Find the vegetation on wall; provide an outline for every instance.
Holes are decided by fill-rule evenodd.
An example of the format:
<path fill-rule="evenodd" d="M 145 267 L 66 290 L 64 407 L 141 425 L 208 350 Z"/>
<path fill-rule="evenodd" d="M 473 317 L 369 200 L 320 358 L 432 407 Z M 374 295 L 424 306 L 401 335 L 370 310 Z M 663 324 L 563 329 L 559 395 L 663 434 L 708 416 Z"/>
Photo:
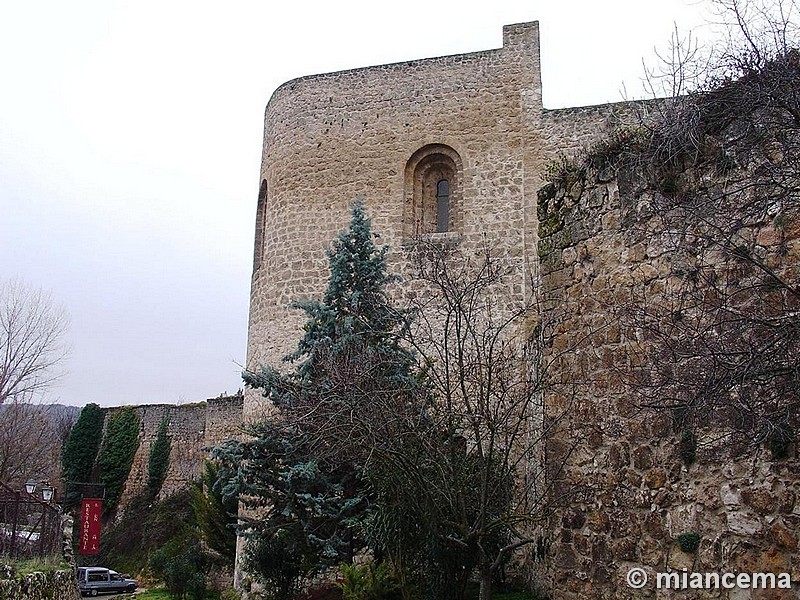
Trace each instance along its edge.
<path fill-rule="evenodd" d="M 676 541 L 679 547 L 683 552 L 690 553 L 695 553 L 700 546 L 701 538 L 699 534 L 692 532 L 686 532 L 688 533 L 683 533 L 677 536 Z"/>
<path fill-rule="evenodd" d="M 688 465 L 703 448 L 704 433 L 713 425 L 715 453 L 724 448 L 733 455 L 765 447 L 776 460 L 791 456 L 800 420 L 800 397 L 796 394 L 800 359 L 800 282 L 789 251 L 797 241 L 800 210 L 800 30 L 788 16 L 799 7 L 793 2 L 784 3 L 789 12 L 775 12 L 769 3 L 733 0 L 713 3 L 720 10 L 721 22 L 729 21 L 729 46 L 721 46 L 697 68 L 700 54 L 687 40 L 674 39 L 672 56 L 660 73 L 672 87 L 665 90 L 673 97 L 643 103 L 640 126 L 622 131 L 572 162 L 563 161 L 552 169 L 553 184 L 540 195 L 540 205 L 549 207 L 558 187 L 580 194 L 582 184 L 573 184 L 591 171 L 597 180 L 608 180 L 604 169 L 616 175 L 622 201 L 623 223 L 631 235 L 645 241 L 649 251 L 670 261 L 672 272 L 663 293 L 632 302 L 619 311 L 623 326 L 630 330 L 630 355 L 636 358 L 627 379 L 642 408 L 670 415 L 682 437 L 680 455 Z M 558 246 L 558 231 L 565 217 L 553 209 L 542 220 L 551 230 L 539 246 L 548 251 Z"/>
<path fill-rule="evenodd" d="M 169 459 L 171 448 L 171 441 L 167 434 L 169 423 L 169 417 L 165 415 L 160 422 L 155 439 L 150 449 L 148 460 L 148 493 L 153 499 L 157 496 L 162 486 L 166 476 L 169 465 Z"/>
<path fill-rule="evenodd" d="M 178 491 L 159 500 L 154 500 L 145 492 L 131 499 L 119 521 L 107 523 L 103 532 L 100 557 L 78 557 L 79 561 L 86 561 L 90 564 L 109 564 L 118 570 L 139 574 L 147 569 L 163 580 L 174 597 L 186 596 L 195 600 L 211 595 L 207 583 L 209 571 L 214 567 L 231 567 L 235 557 L 235 504 L 221 504 L 220 492 L 212 492 L 212 484 L 216 476 L 214 465 L 207 467 L 202 484 Z"/>
<path fill-rule="evenodd" d="M 64 479 L 67 483 L 65 504 L 72 507 L 81 498 L 76 484 L 92 482 L 93 472 L 97 455 L 102 439 L 102 432 L 105 415 L 104 411 L 98 404 L 88 404 L 82 410 L 66 441 L 62 455 L 62 462 Z"/>
<path fill-rule="evenodd" d="M 104 514 L 110 514 L 115 510 L 121 496 L 139 444 L 139 433 L 140 421 L 133 407 L 123 407 L 117 411 L 110 417 L 98 459 L 100 480 L 105 486 Z"/>
<path fill-rule="evenodd" d="M 782 438 L 786 450 L 800 421 L 800 398 L 797 394 L 797 374 L 800 370 L 800 281 L 787 256 L 789 240 L 796 239 L 800 216 L 800 53 L 788 46 L 768 47 L 754 37 L 752 45 L 737 52 L 738 64 L 727 65 L 723 79 L 673 102 L 662 121 L 653 126 L 647 157 L 635 164 L 650 164 L 651 188 L 662 191 L 652 195 L 650 223 L 659 223 L 665 249 L 671 253 L 674 273 L 679 280 L 662 303 L 632 309 L 632 325 L 646 332 L 652 340 L 635 380 L 643 405 L 681 417 L 676 427 L 697 432 L 712 423 L 727 434 L 728 447 L 735 454 Z M 671 192 L 663 190 L 669 180 Z"/>
<path fill-rule="evenodd" d="M 104 564 L 115 565 L 115 569 L 132 573 L 138 573 L 148 566 L 148 562 L 153 552 L 166 544 L 169 540 L 182 535 L 185 528 L 193 525 L 194 519 L 191 505 L 192 491 L 187 488 L 158 501 L 153 501 L 145 494 L 132 497 L 119 520 L 105 524 L 101 539 L 101 553 L 99 557 L 78 557 L 79 560 L 88 560 L 90 564 Z"/>

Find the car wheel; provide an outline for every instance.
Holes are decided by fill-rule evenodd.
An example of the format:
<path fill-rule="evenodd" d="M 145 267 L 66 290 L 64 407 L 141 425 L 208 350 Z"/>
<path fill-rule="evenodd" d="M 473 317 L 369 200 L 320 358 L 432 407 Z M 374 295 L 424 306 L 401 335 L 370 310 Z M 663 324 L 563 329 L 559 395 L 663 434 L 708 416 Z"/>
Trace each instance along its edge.
<path fill-rule="evenodd" d="M 137 585 L 130 584 L 126 589 L 127 592 L 130 593 L 134 593 L 136 590 Z"/>

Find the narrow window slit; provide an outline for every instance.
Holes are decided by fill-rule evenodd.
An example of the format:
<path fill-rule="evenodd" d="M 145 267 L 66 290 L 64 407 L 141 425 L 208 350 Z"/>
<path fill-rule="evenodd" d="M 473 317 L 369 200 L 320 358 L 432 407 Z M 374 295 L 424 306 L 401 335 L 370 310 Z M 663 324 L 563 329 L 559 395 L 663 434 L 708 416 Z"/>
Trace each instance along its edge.
<path fill-rule="evenodd" d="M 442 179 L 437 184 L 437 232 L 441 233 L 449 231 L 449 199 L 450 195 L 449 190 L 449 181 L 446 179 Z"/>

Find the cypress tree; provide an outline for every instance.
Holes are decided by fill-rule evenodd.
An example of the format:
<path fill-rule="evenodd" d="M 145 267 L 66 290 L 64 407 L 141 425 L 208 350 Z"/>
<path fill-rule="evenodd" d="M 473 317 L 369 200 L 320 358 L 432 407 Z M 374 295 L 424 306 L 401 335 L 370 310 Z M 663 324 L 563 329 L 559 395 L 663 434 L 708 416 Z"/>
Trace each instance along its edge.
<path fill-rule="evenodd" d="M 217 553 L 230 564 L 234 563 L 236 550 L 236 537 L 235 528 L 237 521 L 237 503 L 235 499 L 224 495 L 220 485 L 218 485 L 219 475 L 219 465 L 211 461 L 205 461 L 200 483 L 193 487 L 192 507 L 203 540 L 209 548 Z"/>
<path fill-rule="evenodd" d="M 65 505 L 71 506 L 80 499 L 80 492 L 77 484 L 90 483 L 97 455 L 102 439 L 102 430 L 105 417 L 105 411 L 97 404 L 87 404 L 82 410 L 65 443 L 62 455 L 62 463 L 63 475 L 66 482 L 66 490 Z"/>

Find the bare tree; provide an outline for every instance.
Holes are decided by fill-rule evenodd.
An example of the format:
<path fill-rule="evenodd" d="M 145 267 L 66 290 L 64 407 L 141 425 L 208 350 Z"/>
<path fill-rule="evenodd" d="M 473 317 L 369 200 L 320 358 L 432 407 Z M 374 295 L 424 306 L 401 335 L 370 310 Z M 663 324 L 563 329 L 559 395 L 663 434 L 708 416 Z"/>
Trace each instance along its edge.
<path fill-rule="evenodd" d="M 56 305 L 49 294 L 17 280 L 10 280 L 0 284 L 0 405 L 10 401 L 26 402 L 47 389 L 63 373 L 58 369 L 68 353 L 64 340 L 68 325 L 68 319 L 64 309 Z"/>
<path fill-rule="evenodd" d="M 636 198 L 638 214 L 652 249 L 670 258 L 673 274 L 662 297 L 645 299 L 628 307 L 628 325 L 639 334 L 631 355 L 642 358 L 630 382 L 644 407 L 671 412 L 676 426 L 691 439 L 700 429 L 709 443 L 731 442 L 737 451 L 766 442 L 776 457 L 784 456 L 800 424 L 800 397 L 797 392 L 800 369 L 800 278 L 797 271 L 800 205 L 800 39 L 797 26 L 798 4 L 792 0 L 716 0 L 712 4 L 726 33 L 726 42 L 704 59 L 705 69 L 697 69 L 696 53 L 679 44 L 662 71 L 676 92 L 687 92 L 655 105 L 659 109 L 621 149 L 618 166 L 638 174 L 626 180 L 645 182 L 639 189 L 626 190 Z"/>
<path fill-rule="evenodd" d="M 54 303 L 49 294 L 17 280 L 0 282 L 0 480 L 19 486 L 28 478 L 56 480 L 59 476 L 60 453 L 63 440 L 63 430 L 74 421 L 74 414 L 41 403 L 43 393 L 62 373 L 59 368 L 67 353 L 64 341 L 68 323 L 65 311 Z M 57 431 L 59 422 L 63 420 L 62 431 Z"/>
<path fill-rule="evenodd" d="M 434 399 L 429 406 L 436 438 L 422 432 L 429 468 L 425 471 L 402 460 L 397 466 L 415 495 L 431 499 L 426 509 L 439 513 L 441 521 L 427 535 L 440 536 L 439 544 L 464 559 L 463 582 L 477 568 L 480 580 L 480 599 L 491 599 L 492 582 L 501 575 L 507 562 L 519 549 L 542 541 L 537 533 L 562 498 L 557 498 L 552 487 L 571 452 L 567 447 L 580 441 L 568 418 L 575 383 L 555 378 L 551 364 L 562 356 L 556 351 L 546 359 L 543 350 L 543 312 L 538 302 L 525 301 L 514 295 L 515 270 L 511 264 L 486 248 L 471 255 L 451 247 L 420 241 L 413 252 L 417 280 L 411 283 L 425 290 L 412 300 L 416 320 L 409 329 L 409 342 L 419 355 Z M 561 438 L 565 447 L 557 465 L 545 461 L 546 445 L 555 437 Z M 563 406 L 545 411 L 545 397 L 558 391 L 564 399 Z M 449 597 L 460 597 L 452 589 Z"/>
<path fill-rule="evenodd" d="M 0 480 L 14 487 L 20 487 L 27 479 L 47 480 L 54 483 L 60 479 L 60 457 L 63 444 L 63 429 L 74 424 L 78 410 L 68 407 L 26 402 L 22 402 L 17 399 L 0 406 Z"/>

